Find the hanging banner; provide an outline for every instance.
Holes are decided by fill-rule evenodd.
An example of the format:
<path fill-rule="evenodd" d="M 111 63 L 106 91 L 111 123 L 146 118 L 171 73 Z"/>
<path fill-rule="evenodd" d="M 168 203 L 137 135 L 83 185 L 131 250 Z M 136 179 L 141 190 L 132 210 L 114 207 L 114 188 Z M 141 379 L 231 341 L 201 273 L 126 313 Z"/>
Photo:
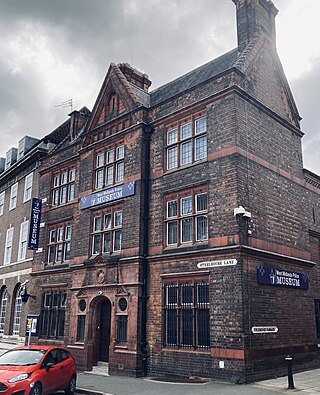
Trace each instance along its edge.
<path fill-rule="evenodd" d="M 303 289 L 308 289 L 308 277 L 306 274 L 277 269 L 266 267 L 257 267 L 257 282 L 260 284 L 264 284 L 276 286 L 282 286 Z"/>
<path fill-rule="evenodd" d="M 28 243 L 28 249 L 32 250 L 36 250 L 38 249 L 39 239 L 40 225 L 41 219 L 42 199 L 34 198 L 32 200 L 32 204 L 30 218 L 29 234 Z"/>
<path fill-rule="evenodd" d="M 135 194 L 135 181 L 127 183 L 95 193 L 81 198 L 80 203 L 80 209 L 84 209 L 98 205 L 112 202 Z"/>

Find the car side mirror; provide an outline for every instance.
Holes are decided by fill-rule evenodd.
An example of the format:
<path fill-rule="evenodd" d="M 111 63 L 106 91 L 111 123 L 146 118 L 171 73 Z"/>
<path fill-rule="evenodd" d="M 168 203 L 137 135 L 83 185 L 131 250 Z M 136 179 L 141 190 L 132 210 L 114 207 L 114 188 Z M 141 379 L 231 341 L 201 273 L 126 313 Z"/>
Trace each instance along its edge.
<path fill-rule="evenodd" d="M 54 366 L 55 366 L 55 363 L 53 362 L 50 362 L 46 363 L 44 367 L 45 367 L 46 370 L 48 370 Z"/>

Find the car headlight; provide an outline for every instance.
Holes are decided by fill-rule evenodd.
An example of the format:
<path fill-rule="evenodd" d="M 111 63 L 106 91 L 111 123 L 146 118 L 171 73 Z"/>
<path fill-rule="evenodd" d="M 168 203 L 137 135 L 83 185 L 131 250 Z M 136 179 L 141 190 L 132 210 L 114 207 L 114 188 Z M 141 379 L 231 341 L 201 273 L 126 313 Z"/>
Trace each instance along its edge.
<path fill-rule="evenodd" d="M 23 373 L 25 374 L 21 374 L 12 378 L 8 380 L 9 383 L 13 383 L 25 380 L 31 376 L 31 373 Z"/>

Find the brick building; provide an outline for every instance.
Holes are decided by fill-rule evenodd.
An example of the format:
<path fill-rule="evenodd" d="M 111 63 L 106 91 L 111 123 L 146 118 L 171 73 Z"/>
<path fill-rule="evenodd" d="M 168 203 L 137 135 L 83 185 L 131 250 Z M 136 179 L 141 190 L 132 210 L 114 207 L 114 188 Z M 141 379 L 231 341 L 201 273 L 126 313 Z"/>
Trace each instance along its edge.
<path fill-rule="evenodd" d="M 27 292 L 27 285 L 30 280 L 34 251 L 28 249 L 28 239 L 32 199 L 38 196 L 39 184 L 39 170 L 42 158 L 51 151 L 63 136 L 62 128 L 58 128 L 41 140 L 25 135 L 18 143 L 18 148 L 13 147 L 7 151 L 6 158 L 0 158 L 0 219 L 1 223 L 0 238 L 0 350 L 13 347 L 20 344 L 24 344 L 26 331 L 26 321 L 29 305 L 24 305 L 21 296 Z"/>
<path fill-rule="evenodd" d="M 68 136 L 41 163 L 39 196 L 46 200 L 40 242 L 43 250 L 34 259 L 30 291 L 38 296 L 30 302 L 30 312 L 40 315 L 39 343 L 63 343 L 72 349 L 80 368 L 90 369 L 102 362 L 108 363 L 111 373 L 179 377 L 196 376 L 244 382 L 283 372 L 285 355 L 292 354 L 297 367 L 319 366 L 320 310 L 319 268 L 320 234 L 320 177 L 302 168 L 300 117 L 276 51 L 275 38 L 275 17 L 278 11 L 269 0 L 232 0 L 236 4 L 238 44 L 234 50 L 151 92 L 148 76 L 123 63 L 110 66 L 91 114 L 87 110 L 71 113 Z"/>

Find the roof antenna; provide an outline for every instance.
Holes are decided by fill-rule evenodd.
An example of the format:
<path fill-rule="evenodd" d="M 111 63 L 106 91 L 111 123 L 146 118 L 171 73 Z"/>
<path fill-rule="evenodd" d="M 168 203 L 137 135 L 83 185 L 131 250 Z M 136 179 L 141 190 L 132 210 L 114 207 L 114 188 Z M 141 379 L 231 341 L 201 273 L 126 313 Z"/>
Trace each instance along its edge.
<path fill-rule="evenodd" d="M 133 64 L 133 50 L 132 53 L 132 57 L 131 62 L 131 66 L 134 67 Z"/>
<path fill-rule="evenodd" d="M 73 99 L 69 99 L 67 100 L 60 103 L 62 104 L 56 105 L 53 107 L 58 107 L 65 108 L 70 107 L 72 113 L 73 109 Z"/>

